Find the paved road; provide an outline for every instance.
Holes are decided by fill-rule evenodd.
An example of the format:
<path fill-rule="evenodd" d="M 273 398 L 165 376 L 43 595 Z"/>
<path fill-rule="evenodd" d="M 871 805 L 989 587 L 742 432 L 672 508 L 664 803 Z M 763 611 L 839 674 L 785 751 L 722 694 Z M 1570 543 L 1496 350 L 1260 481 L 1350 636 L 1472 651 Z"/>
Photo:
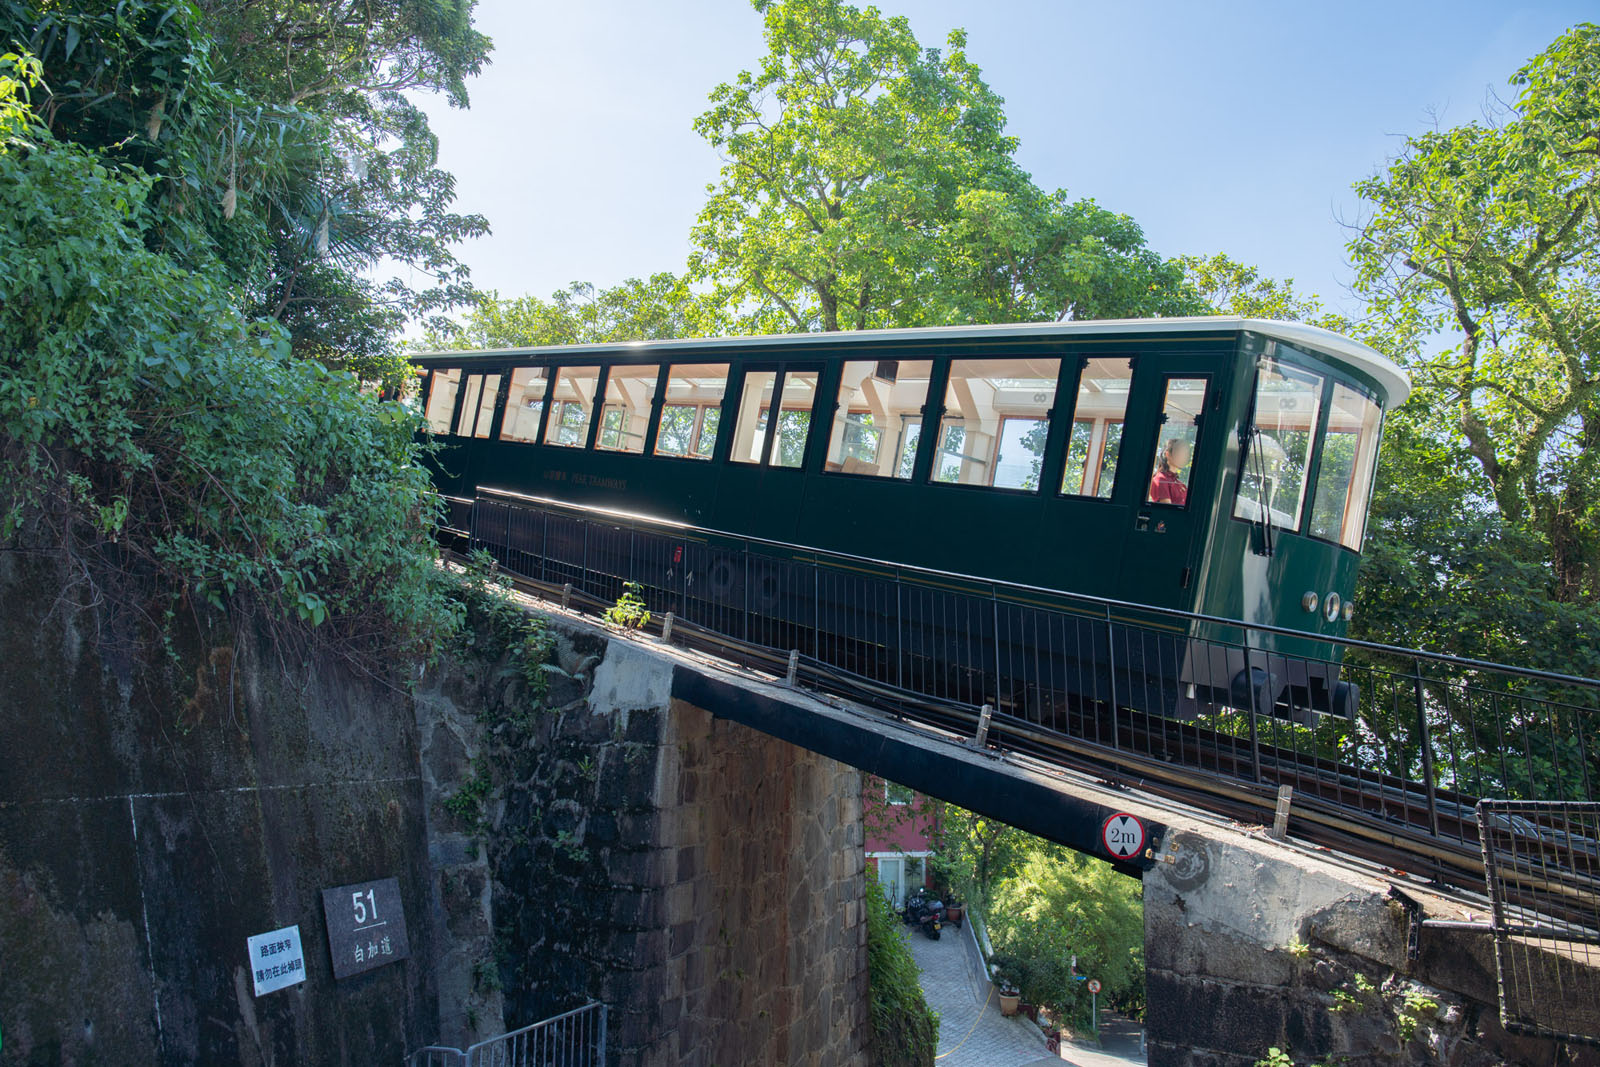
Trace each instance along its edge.
<path fill-rule="evenodd" d="M 921 984 L 929 1007 L 940 1014 L 940 1034 L 935 1067 L 1058 1067 L 1065 1062 L 1080 1067 L 1125 1067 L 1146 1062 L 1139 1052 L 1139 1028 L 1125 1021 L 1120 1029 L 1109 1023 L 1104 1031 L 1105 1047 L 1067 1042 L 1059 1057 L 1047 1052 L 1042 1031 L 1028 1020 L 1001 1016 L 997 996 L 985 1004 L 979 996 L 979 978 L 963 940 L 969 936 L 965 929 L 947 928 L 939 942 L 902 928 L 921 973 Z"/>

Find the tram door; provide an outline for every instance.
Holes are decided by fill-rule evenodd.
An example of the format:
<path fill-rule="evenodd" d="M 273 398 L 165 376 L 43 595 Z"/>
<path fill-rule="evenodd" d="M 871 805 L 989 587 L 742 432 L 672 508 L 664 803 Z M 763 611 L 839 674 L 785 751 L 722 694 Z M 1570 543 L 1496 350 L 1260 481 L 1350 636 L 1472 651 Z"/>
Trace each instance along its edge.
<path fill-rule="evenodd" d="M 1194 356 L 1142 356 L 1134 388 L 1140 414 L 1130 419 L 1128 439 L 1123 446 L 1130 476 L 1126 499 L 1134 506 L 1122 568 L 1121 597 L 1134 602 L 1165 606 L 1187 606 L 1192 596 L 1202 546 L 1197 532 L 1204 528 L 1216 479 L 1216 459 L 1211 453 L 1216 419 L 1208 418 L 1215 384 L 1212 374 Z"/>

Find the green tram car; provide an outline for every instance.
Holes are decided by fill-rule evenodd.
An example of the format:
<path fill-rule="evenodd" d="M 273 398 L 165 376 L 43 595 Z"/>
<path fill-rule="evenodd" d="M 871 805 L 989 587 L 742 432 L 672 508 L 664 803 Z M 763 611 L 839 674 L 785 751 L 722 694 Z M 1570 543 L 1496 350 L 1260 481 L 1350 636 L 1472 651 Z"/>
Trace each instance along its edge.
<path fill-rule="evenodd" d="M 426 422 L 441 442 L 434 475 L 442 493 L 468 497 L 485 487 L 874 560 L 1334 637 L 1346 632 L 1385 410 L 1405 400 L 1410 384 L 1401 369 L 1377 351 L 1326 330 L 1290 322 L 1208 317 L 934 328 L 582 345 L 416 355 Z M 1178 686 L 1167 685 L 1160 714 L 1182 713 L 1174 704 L 1240 707 L 1243 698 L 1275 707 L 1293 686 L 1296 706 L 1349 715 L 1358 696 L 1319 643 L 1262 631 L 1221 633 L 1231 652 L 1193 641 L 1198 623 L 1169 616 L 1149 624 L 1190 638 Z M 1267 668 L 1241 648 L 1308 657 L 1298 666 Z"/>

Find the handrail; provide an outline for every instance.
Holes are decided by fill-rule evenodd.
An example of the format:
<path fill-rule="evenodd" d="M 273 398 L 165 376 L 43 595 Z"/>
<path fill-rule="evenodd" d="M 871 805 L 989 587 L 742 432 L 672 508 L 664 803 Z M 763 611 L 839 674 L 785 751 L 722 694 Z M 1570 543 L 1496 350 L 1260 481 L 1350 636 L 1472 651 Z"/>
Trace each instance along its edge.
<path fill-rule="evenodd" d="M 1571 675 L 1347 637 L 1339 638 L 1290 628 L 1129 601 L 906 564 L 712 528 L 617 509 L 581 504 L 491 487 L 479 487 L 477 493 L 619 520 L 738 540 L 784 550 L 813 553 L 834 559 L 892 569 L 898 575 L 907 572 L 1019 592 L 1066 598 L 1099 607 L 1126 610 L 1314 642 L 1334 648 L 1354 649 L 1428 661 L 1461 669 L 1492 671 L 1533 680 L 1600 689 L 1600 679 Z M 455 497 L 468 504 L 472 498 Z"/>

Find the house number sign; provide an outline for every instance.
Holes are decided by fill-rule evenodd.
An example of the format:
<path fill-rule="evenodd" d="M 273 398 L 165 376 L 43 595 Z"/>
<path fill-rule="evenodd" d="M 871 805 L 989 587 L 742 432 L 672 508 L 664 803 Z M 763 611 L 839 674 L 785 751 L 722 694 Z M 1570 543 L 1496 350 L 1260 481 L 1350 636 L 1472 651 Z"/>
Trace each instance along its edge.
<path fill-rule="evenodd" d="M 397 878 L 384 879 L 322 890 L 322 896 L 334 976 L 343 979 L 407 958 L 410 950 Z"/>

